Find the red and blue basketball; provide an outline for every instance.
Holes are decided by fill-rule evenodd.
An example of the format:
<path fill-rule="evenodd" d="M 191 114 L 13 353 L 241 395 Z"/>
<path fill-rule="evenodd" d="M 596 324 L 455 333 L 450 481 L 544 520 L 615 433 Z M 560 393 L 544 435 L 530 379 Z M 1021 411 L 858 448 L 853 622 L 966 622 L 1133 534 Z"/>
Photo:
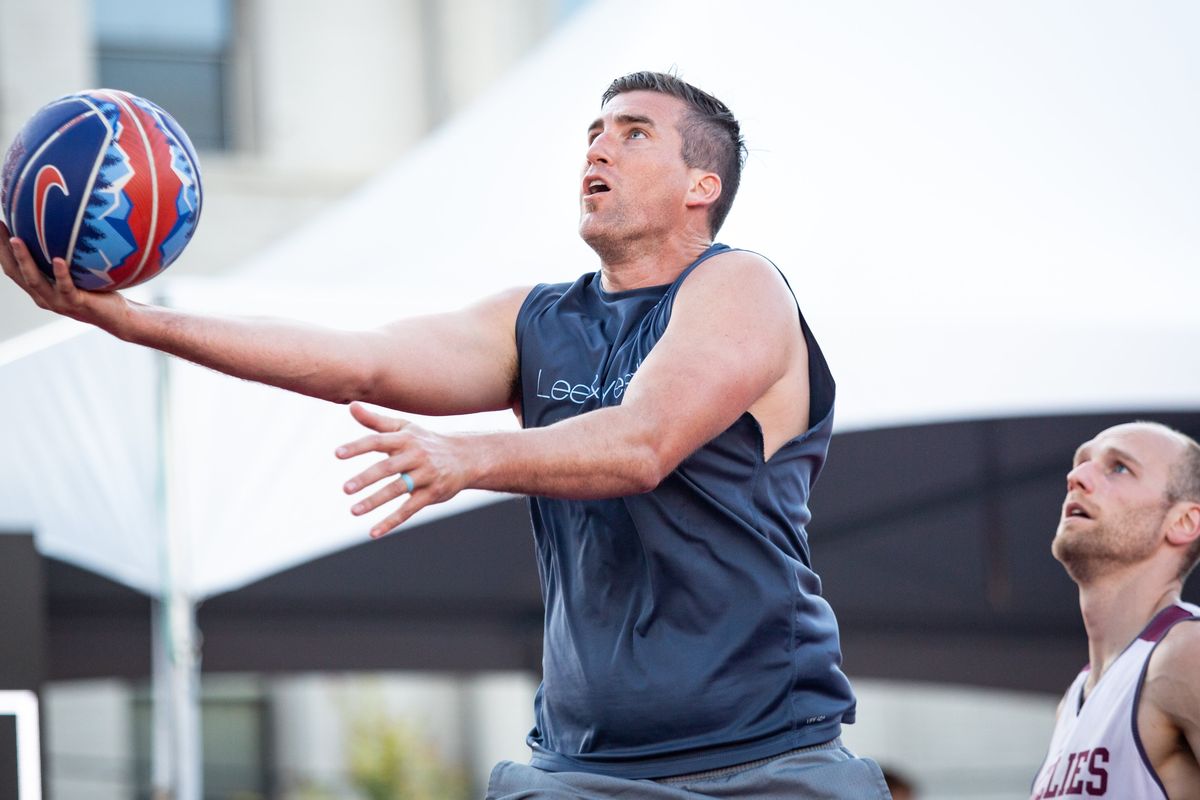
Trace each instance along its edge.
<path fill-rule="evenodd" d="M 51 259 L 61 257 L 69 264 L 74 283 L 82 289 L 103 291 L 127 288 L 154 277 L 178 257 L 195 231 L 201 209 L 202 193 L 197 156 L 185 132 L 172 117 L 152 102 L 120 90 L 97 89 L 64 96 L 43 107 L 26 123 L 8 150 L 0 174 L 0 208 L 13 235 L 23 239 L 41 271 L 52 277 Z"/>

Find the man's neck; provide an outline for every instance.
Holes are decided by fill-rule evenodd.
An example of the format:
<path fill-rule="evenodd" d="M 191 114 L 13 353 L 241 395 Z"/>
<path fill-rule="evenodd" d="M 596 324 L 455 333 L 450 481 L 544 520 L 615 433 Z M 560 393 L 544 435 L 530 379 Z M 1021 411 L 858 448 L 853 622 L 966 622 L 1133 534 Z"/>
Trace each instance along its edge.
<path fill-rule="evenodd" d="M 1103 577 L 1080 587 L 1080 606 L 1088 637 L 1091 672 L 1089 687 L 1094 685 L 1113 662 L 1140 633 L 1158 611 L 1180 600 L 1181 587 L 1178 581 L 1149 581 L 1144 571 L 1130 568 Z"/>
<path fill-rule="evenodd" d="M 660 240 L 648 246 L 635 246 L 602 255 L 601 267 L 602 285 L 605 291 L 616 292 L 671 283 L 711 245 L 711 238 L 696 236 L 685 236 L 677 239 Z"/>

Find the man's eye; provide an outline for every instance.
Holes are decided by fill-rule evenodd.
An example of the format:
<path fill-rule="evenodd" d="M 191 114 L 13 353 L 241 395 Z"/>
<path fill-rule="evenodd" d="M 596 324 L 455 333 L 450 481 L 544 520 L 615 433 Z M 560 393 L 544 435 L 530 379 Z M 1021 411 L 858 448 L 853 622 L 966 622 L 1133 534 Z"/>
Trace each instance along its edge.
<path fill-rule="evenodd" d="M 1115 462 L 1111 470 L 1115 473 L 1128 473 L 1129 469 L 1124 463 L 1120 462 Z"/>
<path fill-rule="evenodd" d="M 646 132 L 640 129 L 632 129 L 629 135 L 630 138 L 647 138 Z"/>

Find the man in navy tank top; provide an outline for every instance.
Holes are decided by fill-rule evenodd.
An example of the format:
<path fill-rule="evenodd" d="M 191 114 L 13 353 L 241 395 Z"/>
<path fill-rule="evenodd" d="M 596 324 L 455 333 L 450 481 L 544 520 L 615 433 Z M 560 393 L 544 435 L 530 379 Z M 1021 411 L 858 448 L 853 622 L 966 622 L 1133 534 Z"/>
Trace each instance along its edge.
<path fill-rule="evenodd" d="M 1116 800 L 1196 800 L 1200 795 L 1200 628 L 1200 607 L 1181 601 L 1182 585 L 1200 558 L 1200 446 L 1188 436 L 1156 423 L 1139 422 L 1112 427 L 1078 448 L 1067 482 L 1067 492 L 1052 551 L 1078 586 L 1090 657 L 1060 703 L 1048 755 L 1034 782 L 1032 800 L 1063 797 L 1107 797 Z"/>
<path fill-rule="evenodd" d="M 340 459 L 376 452 L 385 457 L 347 482 L 345 492 L 365 495 L 351 510 L 361 515 L 405 498 L 370 530 L 380 537 L 422 509 L 470 487 L 525 494 L 530 503 L 545 608 L 543 683 L 536 695 L 530 764 L 500 763 L 487 792 L 494 798 L 887 798 L 879 766 L 851 754 L 839 741 L 841 724 L 854 722 L 855 698 L 842 671 L 837 625 L 813 567 L 806 534 L 809 493 L 824 463 L 832 427 L 835 382 L 780 270 L 761 255 L 713 243 L 737 192 L 745 151 L 738 122 L 722 102 L 671 75 L 643 72 L 614 80 L 587 132 L 580 191 L 580 234 L 599 256 L 600 268 L 571 283 L 517 288 L 453 313 L 403 320 L 367 333 L 337 332 L 280 321 L 209 317 L 76 290 L 60 260 L 54 285 L 41 277 L 21 241 L 0 241 L 3 269 L 42 306 L 223 372 L 338 402 L 364 401 L 405 412 L 449 414 L 512 408 L 523 422 L 520 432 L 441 435 L 352 402 L 353 417 L 373 432 L 336 450 Z"/>

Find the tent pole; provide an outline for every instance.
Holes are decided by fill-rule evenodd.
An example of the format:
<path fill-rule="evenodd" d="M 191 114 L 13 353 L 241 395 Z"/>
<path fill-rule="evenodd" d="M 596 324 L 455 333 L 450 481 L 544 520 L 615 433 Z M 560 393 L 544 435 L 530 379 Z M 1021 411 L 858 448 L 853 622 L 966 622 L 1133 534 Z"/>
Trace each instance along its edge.
<path fill-rule="evenodd" d="M 196 657 L 194 614 L 195 607 L 187 597 L 157 598 L 152 605 L 153 644 L 152 699 L 152 797 L 156 800 L 200 800 L 202 794 L 201 749 L 199 705 L 199 661 Z"/>
<path fill-rule="evenodd" d="M 161 529 L 160 554 L 161 594 L 153 609 L 154 645 L 152 678 L 154 713 L 152 785 L 154 800 L 202 800 L 202 752 L 199 704 L 199 645 L 195 617 L 195 604 L 188 591 L 187 570 L 188 547 L 175 510 L 170 405 L 170 357 L 160 352 L 157 356 L 157 420 L 159 449 L 158 490 Z"/>
<path fill-rule="evenodd" d="M 169 702 L 170 698 L 170 672 L 167 654 L 165 604 L 161 596 L 153 599 L 151 605 L 152 663 L 151 710 L 152 714 L 151 761 L 151 785 L 153 800 L 163 800 L 169 796 L 171 781 L 171 747 L 170 743 L 171 719 Z"/>

